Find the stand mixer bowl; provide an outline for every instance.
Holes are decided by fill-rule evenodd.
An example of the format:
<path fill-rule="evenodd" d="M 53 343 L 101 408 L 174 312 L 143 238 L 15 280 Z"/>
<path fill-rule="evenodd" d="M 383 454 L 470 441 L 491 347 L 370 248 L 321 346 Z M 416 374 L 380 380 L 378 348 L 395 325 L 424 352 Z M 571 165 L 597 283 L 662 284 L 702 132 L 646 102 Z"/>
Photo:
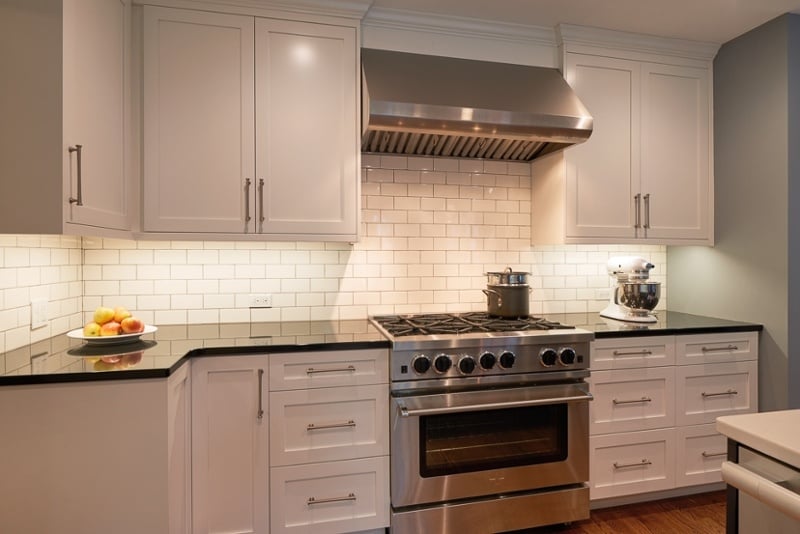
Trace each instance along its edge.
<path fill-rule="evenodd" d="M 660 298 L 660 282 L 620 282 L 617 286 L 615 296 L 615 301 L 620 305 L 629 310 L 634 314 L 641 315 L 645 315 L 652 311 L 658 303 Z"/>

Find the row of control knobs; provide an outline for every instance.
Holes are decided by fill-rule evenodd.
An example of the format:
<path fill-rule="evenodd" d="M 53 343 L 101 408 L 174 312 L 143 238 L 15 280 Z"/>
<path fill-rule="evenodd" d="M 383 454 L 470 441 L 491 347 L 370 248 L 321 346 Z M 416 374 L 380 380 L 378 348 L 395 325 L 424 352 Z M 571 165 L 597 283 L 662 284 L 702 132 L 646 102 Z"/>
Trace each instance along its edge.
<path fill-rule="evenodd" d="M 515 354 L 509 351 L 503 351 L 498 358 L 493 352 L 485 352 L 479 358 L 477 363 L 472 356 L 464 355 L 457 362 L 458 370 L 463 374 L 471 374 L 478 365 L 485 370 L 490 370 L 498 364 L 502 369 L 511 369 L 514 365 L 516 358 Z M 445 374 L 453 365 L 452 357 L 446 354 L 439 354 L 433 358 L 433 363 L 427 355 L 417 355 L 412 362 L 412 367 L 417 374 L 424 374 L 433 367 L 434 371 L 439 374 Z M 559 363 L 565 366 L 573 365 L 577 357 L 574 349 L 567 347 L 558 350 L 547 348 L 541 350 L 539 354 L 540 361 L 544 367 L 551 367 Z"/>

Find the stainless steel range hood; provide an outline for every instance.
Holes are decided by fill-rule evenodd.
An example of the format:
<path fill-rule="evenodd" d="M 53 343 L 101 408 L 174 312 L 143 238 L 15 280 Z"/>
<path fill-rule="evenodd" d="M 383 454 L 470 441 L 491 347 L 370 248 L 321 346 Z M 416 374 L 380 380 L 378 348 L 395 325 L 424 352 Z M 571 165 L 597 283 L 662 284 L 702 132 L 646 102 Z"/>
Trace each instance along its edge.
<path fill-rule="evenodd" d="M 587 140 L 592 132 L 592 118 L 558 71 L 553 69 L 370 49 L 362 49 L 362 152 L 373 153 L 462 157 L 520 161 L 527 161 Z"/>

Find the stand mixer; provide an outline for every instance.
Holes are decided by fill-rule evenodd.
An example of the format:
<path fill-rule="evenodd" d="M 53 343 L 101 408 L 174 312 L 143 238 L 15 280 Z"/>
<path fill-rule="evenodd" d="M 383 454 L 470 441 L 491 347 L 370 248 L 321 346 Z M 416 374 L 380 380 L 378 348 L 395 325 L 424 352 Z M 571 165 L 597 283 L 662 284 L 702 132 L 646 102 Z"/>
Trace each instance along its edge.
<path fill-rule="evenodd" d="M 600 312 L 601 316 L 617 320 L 644 323 L 656 322 L 657 318 L 651 313 L 658 303 L 660 296 L 660 282 L 648 282 L 649 273 L 655 266 L 644 258 L 633 256 L 610 257 L 607 264 L 607 270 L 612 279 L 612 285 L 609 305 Z"/>

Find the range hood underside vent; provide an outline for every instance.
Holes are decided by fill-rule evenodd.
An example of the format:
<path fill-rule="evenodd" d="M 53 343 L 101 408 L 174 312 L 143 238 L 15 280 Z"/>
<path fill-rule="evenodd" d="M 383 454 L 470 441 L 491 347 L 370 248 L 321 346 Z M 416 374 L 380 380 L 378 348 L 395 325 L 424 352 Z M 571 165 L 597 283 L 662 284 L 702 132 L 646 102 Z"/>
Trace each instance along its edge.
<path fill-rule="evenodd" d="M 368 130 L 363 137 L 361 151 L 367 153 L 472 158 L 515 161 L 528 161 L 567 146 L 571 143 L 559 143 L 501 138 L 495 138 L 476 136 L 432 134 L 390 131 Z"/>

